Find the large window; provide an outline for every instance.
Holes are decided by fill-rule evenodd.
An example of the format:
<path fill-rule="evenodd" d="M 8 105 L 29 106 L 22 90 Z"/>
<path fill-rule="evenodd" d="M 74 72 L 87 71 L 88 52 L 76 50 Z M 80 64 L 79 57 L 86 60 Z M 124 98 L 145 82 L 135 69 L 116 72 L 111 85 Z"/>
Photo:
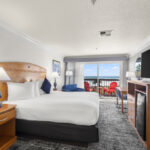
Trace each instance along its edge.
<path fill-rule="evenodd" d="M 102 79 L 119 79 L 120 77 L 120 64 L 99 64 L 99 78 Z"/>
<path fill-rule="evenodd" d="M 97 69 L 97 64 L 85 64 L 84 67 L 84 80 L 88 81 L 91 87 L 92 86 L 97 86 L 97 74 L 98 76 Z"/>
<path fill-rule="evenodd" d="M 99 87 L 109 87 L 112 82 L 117 82 L 118 87 L 120 84 L 120 64 L 99 64 Z"/>
<path fill-rule="evenodd" d="M 99 88 L 103 89 L 105 88 L 109 88 L 110 84 L 113 82 L 117 82 L 118 87 L 120 84 L 120 64 L 118 63 L 106 63 L 104 64 L 85 64 L 84 67 L 84 81 L 89 83 L 90 87 L 94 87 L 95 91 L 98 91 Z"/>

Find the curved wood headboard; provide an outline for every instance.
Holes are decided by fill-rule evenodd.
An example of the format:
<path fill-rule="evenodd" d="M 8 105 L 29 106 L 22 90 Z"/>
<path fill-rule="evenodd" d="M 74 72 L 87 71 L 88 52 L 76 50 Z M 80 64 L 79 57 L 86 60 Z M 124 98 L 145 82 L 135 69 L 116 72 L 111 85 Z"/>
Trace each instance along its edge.
<path fill-rule="evenodd" d="M 38 80 L 43 79 L 46 77 L 46 69 L 37 65 L 31 64 L 32 63 L 18 62 L 1 62 L 0 65 L 0 67 L 4 67 L 3 68 L 7 73 L 10 78 L 11 78 L 11 82 L 24 83 L 22 82 L 30 81 L 34 81 Z M 0 101 L 7 100 L 8 94 L 7 87 L 7 83 L 2 81 L 0 81 L 0 90 L 2 94 L 2 98 L 0 98 Z"/>

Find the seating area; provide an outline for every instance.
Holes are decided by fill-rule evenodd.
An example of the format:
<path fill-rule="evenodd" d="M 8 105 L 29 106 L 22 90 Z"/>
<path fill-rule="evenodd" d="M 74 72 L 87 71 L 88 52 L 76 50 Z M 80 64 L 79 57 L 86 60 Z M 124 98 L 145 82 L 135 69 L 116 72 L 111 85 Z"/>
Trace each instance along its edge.
<path fill-rule="evenodd" d="M 107 87 L 99 87 L 99 93 L 102 97 L 102 95 L 113 96 L 115 95 L 115 89 L 118 85 L 117 82 L 111 82 L 109 87 L 105 88 Z"/>

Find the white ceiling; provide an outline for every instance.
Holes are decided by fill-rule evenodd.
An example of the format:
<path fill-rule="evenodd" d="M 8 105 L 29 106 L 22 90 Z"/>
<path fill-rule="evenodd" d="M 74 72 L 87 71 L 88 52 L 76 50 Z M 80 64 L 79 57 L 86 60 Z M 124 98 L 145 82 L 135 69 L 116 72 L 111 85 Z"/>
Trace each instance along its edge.
<path fill-rule="evenodd" d="M 92 5 L 91 0 L 0 0 L 0 20 L 5 23 L 22 32 L 30 36 L 34 39 L 40 41 L 42 44 L 47 46 L 51 49 L 58 49 L 62 51 L 64 55 L 91 55 L 100 54 L 122 54 L 126 53 L 130 54 L 134 54 L 143 42 L 150 34 L 150 0 L 97 0 L 95 4 L 96 5 Z M 112 29 L 112 37 L 100 37 L 99 31 L 104 30 L 108 30 Z"/>

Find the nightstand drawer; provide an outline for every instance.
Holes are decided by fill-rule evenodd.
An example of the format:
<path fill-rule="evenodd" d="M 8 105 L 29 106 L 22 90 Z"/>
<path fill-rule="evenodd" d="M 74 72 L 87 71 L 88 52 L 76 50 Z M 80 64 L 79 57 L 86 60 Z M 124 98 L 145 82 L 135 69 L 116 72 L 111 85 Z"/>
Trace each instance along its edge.
<path fill-rule="evenodd" d="M 13 118 L 15 118 L 16 114 L 16 110 L 14 109 L 11 110 L 6 112 L 0 115 L 0 125 L 4 124 L 5 123 Z"/>

